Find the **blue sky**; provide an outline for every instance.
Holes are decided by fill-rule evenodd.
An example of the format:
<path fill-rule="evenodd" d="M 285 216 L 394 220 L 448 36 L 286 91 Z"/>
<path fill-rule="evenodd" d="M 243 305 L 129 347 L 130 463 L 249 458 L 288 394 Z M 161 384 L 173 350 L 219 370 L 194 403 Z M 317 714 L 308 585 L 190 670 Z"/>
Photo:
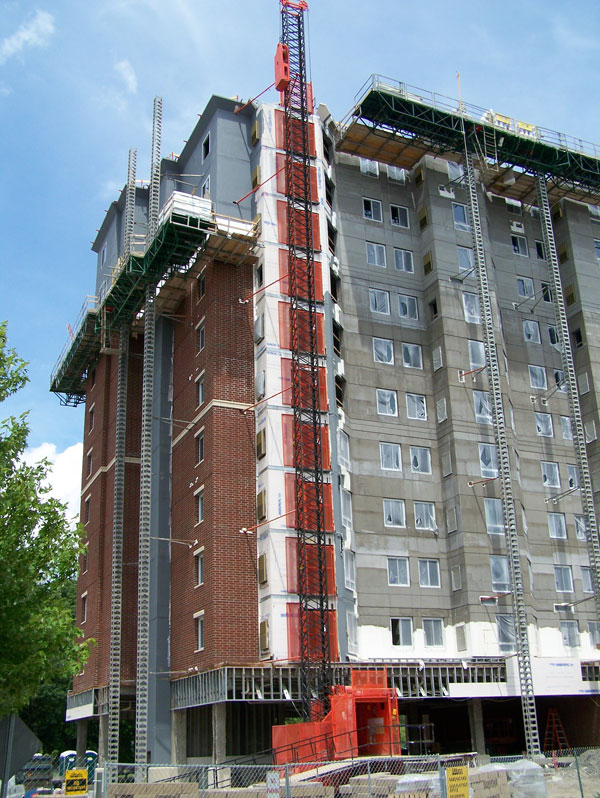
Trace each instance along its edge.
<path fill-rule="evenodd" d="M 94 290 L 95 257 L 89 248 L 106 209 L 126 179 L 128 148 L 138 147 L 138 178 L 148 177 L 153 96 L 164 97 L 163 154 L 179 151 L 212 93 L 251 99 L 272 82 L 273 55 L 279 34 L 279 0 L 61 0 L 0 0 L 0 120 L 4 150 L 3 178 L 0 182 L 0 319 L 8 319 L 10 342 L 29 363 L 30 385 L 2 407 L 2 415 L 30 410 L 30 446 L 58 461 L 74 495 L 78 488 L 82 410 L 63 407 L 48 391 L 49 375 L 86 295 Z M 326 103 L 337 120 L 351 110 L 353 98 L 371 73 L 377 73 L 456 98 L 456 71 L 461 73 L 462 100 L 591 141 L 600 141 L 600 112 L 595 85 L 600 53 L 600 5 L 597 0 L 573 0 L 569 5 L 555 0 L 506 0 L 501 4 L 484 0 L 400 2 L 392 0 L 312 0 L 308 17 L 311 68 L 316 100 Z M 274 91 L 264 97 L 276 100 Z"/>

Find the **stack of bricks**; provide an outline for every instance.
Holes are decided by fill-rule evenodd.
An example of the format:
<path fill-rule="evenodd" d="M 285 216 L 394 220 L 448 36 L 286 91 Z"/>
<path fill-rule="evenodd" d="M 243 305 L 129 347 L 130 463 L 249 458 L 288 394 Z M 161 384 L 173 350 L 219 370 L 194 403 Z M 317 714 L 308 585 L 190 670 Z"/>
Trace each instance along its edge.
<path fill-rule="evenodd" d="M 472 798 L 511 798 L 511 792 L 506 770 L 485 770 L 481 771 L 469 772 L 469 785 L 471 789 Z"/>

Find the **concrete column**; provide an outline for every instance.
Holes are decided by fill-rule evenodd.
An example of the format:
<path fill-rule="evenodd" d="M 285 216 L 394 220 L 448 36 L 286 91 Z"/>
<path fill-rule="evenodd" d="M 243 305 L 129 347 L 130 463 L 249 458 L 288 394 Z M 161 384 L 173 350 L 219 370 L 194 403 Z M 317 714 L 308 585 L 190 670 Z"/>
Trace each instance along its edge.
<path fill-rule="evenodd" d="M 187 710 L 171 711 L 171 764 L 185 764 L 187 759 Z"/>
<path fill-rule="evenodd" d="M 81 718 L 76 721 L 77 740 L 76 743 L 76 752 L 78 763 L 84 760 L 87 748 L 87 740 L 88 718 Z"/>
<path fill-rule="evenodd" d="M 482 703 L 480 698 L 473 698 L 469 700 L 468 706 L 471 737 L 471 742 L 472 750 L 480 754 L 486 754 L 482 707 Z"/>
<path fill-rule="evenodd" d="M 99 716 L 99 740 L 98 747 L 99 763 L 103 766 L 106 761 L 108 753 L 108 714 L 103 714 Z"/>
<path fill-rule="evenodd" d="M 213 703 L 212 710 L 213 749 L 213 764 L 224 763 L 226 756 L 226 703 Z"/>

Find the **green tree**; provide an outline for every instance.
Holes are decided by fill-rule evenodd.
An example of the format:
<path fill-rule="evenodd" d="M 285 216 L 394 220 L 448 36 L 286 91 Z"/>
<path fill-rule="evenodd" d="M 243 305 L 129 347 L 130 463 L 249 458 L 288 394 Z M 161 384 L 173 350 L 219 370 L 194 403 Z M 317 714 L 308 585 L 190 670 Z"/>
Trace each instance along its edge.
<path fill-rule="evenodd" d="M 65 506 L 50 496 L 47 478 L 50 463 L 46 461 L 27 466 L 22 460 L 28 436 L 27 412 L 18 417 L 10 416 L 0 422 L 0 576 L 0 717 L 11 712 L 18 712 L 38 691 L 41 686 L 81 670 L 87 655 L 87 645 L 80 641 L 81 633 L 75 626 L 70 585 L 76 576 L 78 556 L 82 549 L 81 529 L 70 527 L 65 516 Z M 26 365 L 7 344 L 6 323 L 0 323 L 0 403 L 23 387 L 27 380 Z"/>

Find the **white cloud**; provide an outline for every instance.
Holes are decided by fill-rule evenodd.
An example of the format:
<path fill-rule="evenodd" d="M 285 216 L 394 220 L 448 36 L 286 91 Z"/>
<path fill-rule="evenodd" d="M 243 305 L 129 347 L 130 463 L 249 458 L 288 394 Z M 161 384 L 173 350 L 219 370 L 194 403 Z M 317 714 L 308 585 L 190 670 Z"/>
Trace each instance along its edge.
<path fill-rule="evenodd" d="M 53 15 L 45 11 L 37 10 L 31 19 L 23 24 L 11 35 L 0 41 L 0 66 L 12 57 L 19 55 L 24 50 L 29 48 L 46 46 L 55 31 Z"/>
<path fill-rule="evenodd" d="M 83 444 L 77 443 L 68 447 L 63 452 L 58 452 L 55 444 L 46 442 L 37 447 L 27 449 L 24 454 L 23 459 L 27 464 L 33 464 L 44 458 L 50 461 L 51 465 L 48 475 L 48 481 L 51 495 L 67 505 L 67 518 L 77 520 L 79 516 L 80 504 L 81 476 Z"/>
<path fill-rule="evenodd" d="M 126 59 L 115 63 L 113 67 L 122 79 L 125 85 L 127 92 L 131 94 L 135 94 L 137 90 L 138 84 L 136 74 L 130 62 Z"/>

